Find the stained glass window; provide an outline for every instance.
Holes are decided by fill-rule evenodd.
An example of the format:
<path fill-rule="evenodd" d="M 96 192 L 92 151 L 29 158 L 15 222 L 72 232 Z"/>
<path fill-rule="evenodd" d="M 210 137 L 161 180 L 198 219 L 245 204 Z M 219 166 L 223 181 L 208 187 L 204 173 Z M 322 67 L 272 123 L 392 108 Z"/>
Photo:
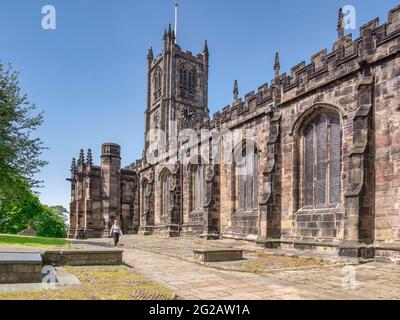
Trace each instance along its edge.
<path fill-rule="evenodd" d="M 204 177 L 204 165 L 193 165 L 191 169 L 191 196 L 192 210 L 199 210 L 203 209 L 204 205 L 204 182 L 205 184 Z"/>
<path fill-rule="evenodd" d="M 166 172 L 162 175 L 161 182 L 161 215 L 167 215 L 169 210 L 171 181 L 172 178 L 171 175 Z"/>
<path fill-rule="evenodd" d="M 237 159 L 236 166 L 236 172 L 238 184 L 237 187 L 237 196 L 239 208 L 241 210 L 250 211 L 258 209 L 258 186 L 259 164 L 259 157 L 258 153 L 254 147 L 254 145 L 244 145 L 243 148 L 240 159 Z"/>
<path fill-rule="evenodd" d="M 341 140 L 340 121 L 338 117 L 328 114 L 322 114 L 317 116 L 307 124 L 303 131 L 304 137 L 304 161 L 304 206 L 320 207 L 339 204 L 340 192 L 341 151 Z"/>

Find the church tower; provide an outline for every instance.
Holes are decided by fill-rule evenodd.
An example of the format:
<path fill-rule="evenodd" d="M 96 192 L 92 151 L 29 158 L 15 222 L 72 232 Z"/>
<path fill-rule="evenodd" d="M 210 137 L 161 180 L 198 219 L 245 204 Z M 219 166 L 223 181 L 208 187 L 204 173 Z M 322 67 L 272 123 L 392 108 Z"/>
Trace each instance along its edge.
<path fill-rule="evenodd" d="M 162 53 L 155 58 L 152 49 L 149 50 L 147 58 L 148 62 L 148 89 L 147 106 L 145 114 L 145 140 L 149 131 L 153 129 L 159 129 L 163 130 L 167 142 L 166 151 L 169 149 L 168 142 L 175 137 L 180 130 L 190 128 L 195 129 L 209 117 L 208 104 L 208 79 L 209 55 L 207 42 L 205 42 L 202 53 L 195 55 L 188 51 L 183 51 L 176 42 L 175 32 L 169 25 L 169 29 L 164 32 Z M 150 143 L 146 140 L 145 147 L 146 155 Z"/>

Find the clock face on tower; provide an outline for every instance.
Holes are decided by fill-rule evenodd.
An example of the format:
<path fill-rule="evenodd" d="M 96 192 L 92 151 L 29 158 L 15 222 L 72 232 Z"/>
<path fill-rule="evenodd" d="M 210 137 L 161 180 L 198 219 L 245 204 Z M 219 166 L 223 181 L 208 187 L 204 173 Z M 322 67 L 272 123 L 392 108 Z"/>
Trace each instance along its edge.
<path fill-rule="evenodd" d="M 182 117 L 185 124 L 188 125 L 192 123 L 194 119 L 195 114 L 194 111 L 187 107 L 184 107 L 182 111 Z"/>
<path fill-rule="evenodd" d="M 193 110 L 190 109 L 186 107 L 182 110 L 182 114 L 185 121 L 190 122 L 194 119 L 194 114 Z"/>

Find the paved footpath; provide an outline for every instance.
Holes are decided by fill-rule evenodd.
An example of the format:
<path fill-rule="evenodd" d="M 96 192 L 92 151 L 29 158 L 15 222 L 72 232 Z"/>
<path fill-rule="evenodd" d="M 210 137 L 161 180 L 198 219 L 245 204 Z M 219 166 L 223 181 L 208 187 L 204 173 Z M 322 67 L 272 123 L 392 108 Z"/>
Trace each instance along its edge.
<path fill-rule="evenodd" d="M 158 282 L 176 292 L 178 296 L 184 299 L 241 299 L 245 300 L 250 299 L 292 300 L 299 299 L 303 300 L 348 299 L 352 300 L 365 299 L 387 299 L 400 300 L 400 265 L 393 263 L 384 263 L 374 262 L 352 266 L 325 266 L 311 269 L 275 270 L 267 275 L 218 270 L 189 261 L 193 258 L 193 249 L 198 247 L 197 240 L 181 238 L 162 238 L 154 236 L 145 237 L 141 236 L 124 236 L 121 242 L 125 261 L 151 280 Z M 207 246 L 233 247 L 251 250 L 248 243 L 237 241 L 220 240 L 206 242 Z M 84 241 L 83 244 L 110 246 L 112 241 L 108 239 L 97 239 L 91 242 Z"/>
<path fill-rule="evenodd" d="M 326 288 L 317 288 L 304 285 L 291 281 L 281 280 L 274 277 L 253 274 L 219 270 L 213 269 L 194 263 L 170 257 L 136 249 L 127 249 L 124 254 L 124 258 L 125 262 L 150 279 L 173 290 L 180 298 L 191 300 L 211 300 L 215 299 L 230 300 L 301 300 L 305 299 L 309 300 L 332 299 L 355 299 L 356 297 L 345 292 L 335 291 L 326 292 Z"/>

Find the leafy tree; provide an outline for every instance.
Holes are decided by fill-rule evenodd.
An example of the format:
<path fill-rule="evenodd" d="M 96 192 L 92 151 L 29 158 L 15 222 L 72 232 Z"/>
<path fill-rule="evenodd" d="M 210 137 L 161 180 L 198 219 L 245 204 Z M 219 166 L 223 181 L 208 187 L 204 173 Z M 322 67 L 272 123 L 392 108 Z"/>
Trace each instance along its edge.
<path fill-rule="evenodd" d="M 67 234 L 67 225 L 63 217 L 55 210 L 41 204 L 38 197 L 30 191 L 28 184 L 21 182 L 19 190 L 17 194 L 12 199 L 8 199 L 7 203 L 8 205 L 0 211 L 0 233 L 4 233 L 17 234 L 26 229 L 30 226 L 41 237 L 65 238 Z"/>
<path fill-rule="evenodd" d="M 32 227 L 37 232 L 38 236 L 42 237 L 63 238 L 67 237 L 67 226 L 65 222 L 61 216 L 56 212 L 49 207 L 45 206 L 42 206 L 42 212 L 36 216 L 33 222 Z"/>
<path fill-rule="evenodd" d="M 26 229 L 42 211 L 42 206 L 37 196 L 31 192 L 27 183 L 23 179 L 18 179 L 19 187 L 14 189 L 14 194 L 5 194 L 0 200 L 1 207 L 0 210 L 0 233 L 7 233 L 16 234 Z"/>
<path fill-rule="evenodd" d="M 64 212 L 60 207 L 50 208 L 41 204 L 38 197 L 32 192 L 32 188 L 39 186 L 39 182 L 35 180 L 34 175 L 48 162 L 38 159 L 44 149 L 42 142 L 39 138 L 33 138 L 31 133 L 43 123 L 43 113 L 35 113 L 36 107 L 28 102 L 26 95 L 21 94 L 18 79 L 18 74 L 9 66 L 5 69 L 0 62 L 0 233 L 7 233 L 16 234 L 26 229 L 30 226 L 42 237 L 65 237 L 67 229 L 65 221 Z"/>
<path fill-rule="evenodd" d="M 34 174 L 38 172 L 47 162 L 39 159 L 44 148 L 40 139 L 31 137 L 32 132 L 43 123 L 43 113 L 33 114 L 36 108 L 34 104 L 28 103 L 26 95 L 21 94 L 19 86 L 18 75 L 9 65 L 6 69 L 0 62 L 0 191 L 3 195 L 8 194 L 14 190 L 19 184 L 19 177 L 24 178 L 28 183 L 30 187 L 38 186 L 39 182 L 33 179 Z"/>
<path fill-rule="evenodd" d="M 69 213 L 67 209 L 60 205 L 56 206 L 50 206 L 49 209 L 51 210 L 59 216 L 60 216 L 63 221 L 67 224 L 69 223 Z"/>

